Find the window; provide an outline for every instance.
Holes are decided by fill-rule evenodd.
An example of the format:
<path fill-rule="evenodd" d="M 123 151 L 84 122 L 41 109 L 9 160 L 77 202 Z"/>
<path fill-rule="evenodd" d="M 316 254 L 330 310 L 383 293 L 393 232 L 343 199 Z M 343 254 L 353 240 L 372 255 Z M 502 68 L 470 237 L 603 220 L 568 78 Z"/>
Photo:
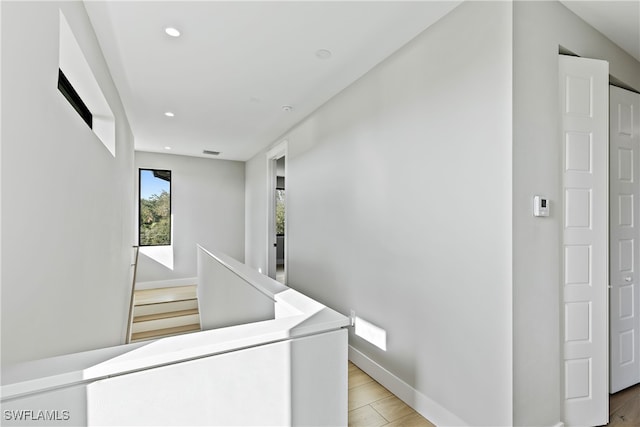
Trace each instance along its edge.
<path fill-rule="evenodd" d="M 279 236 L 283 236 L 285 233 L 285 188 L 276 188 L 276 234 Z"/>
<path fill-rule="evenodd" d="M 58 84 L 58 89 L 65 97 L 82 118 L 89 127 L 89 128 L 93 128 L 93 115 L 69 81 L 61 69 L 59 69 Z"/>
<path fill-rule="evenodd" d="M 145 169 L 139 169 L 139 246 L 150 246 L 171 245 L 171 171 L 167 170 Z"/>

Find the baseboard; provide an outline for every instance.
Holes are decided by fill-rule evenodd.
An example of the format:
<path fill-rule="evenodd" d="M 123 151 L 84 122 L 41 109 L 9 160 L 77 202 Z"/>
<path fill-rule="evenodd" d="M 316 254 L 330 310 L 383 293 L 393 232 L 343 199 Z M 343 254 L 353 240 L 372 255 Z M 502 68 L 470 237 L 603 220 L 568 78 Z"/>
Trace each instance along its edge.
<path fill-rule="evenodd" d="M 563 422 L 559 422 L 553 426 L 551 427 L 563 427 L 565 426 Z"/>
<path fill-rule="evenodd" d="M 134 285 L 136 290 L 149 289 L 163 288 L 194 285 L 197 284 L 198 278 L 194 277 L 192 278 L 187 278 L 167 280 L 156 281 L 138 282 Z"/>
<path fill-rule="evenodd" d="M 469 424 L 447 410 L 431 399 L 424 395 L 402 380 L 350 345 L 349 348 L 349 360 L 394 394 L 408 405 L 437 426 L 468 426 Z"/>

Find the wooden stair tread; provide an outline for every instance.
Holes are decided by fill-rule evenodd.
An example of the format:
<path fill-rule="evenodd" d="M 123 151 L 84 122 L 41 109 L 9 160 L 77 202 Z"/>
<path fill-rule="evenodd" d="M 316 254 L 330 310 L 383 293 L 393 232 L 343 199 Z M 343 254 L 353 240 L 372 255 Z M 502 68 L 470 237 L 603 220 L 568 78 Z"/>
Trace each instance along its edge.
<path fill-rule="evenodd" d="M 200 331 L 200 324 L 192 324 L 188 325 L 170 328 L 161 329 L 136 333 L 132 334 L 132 342 L 140 340 L 159 338 L 174 335 L 191 332 L 195 332 Z"/>
<path fill-rule="evenodd" d="M 134 305 L 135 308 L 146 307 L 157 307 L 161 309 L 163 306 L 168 305 L 174 303 L 180 303 L 197 302 L 197 298 L 177 299 L 170 299 L 167 297 L 166 301 L 153 302 L 147 303 L 139 303 L 139 302 Z"/>
<path fill-rule="evenodd" d="M 182 286 L 139 290 L 134 292 L 133 317 L 131 327 L 131 337 L 130 342 L 149 340 L 200 331 L 198 303 L 197 298 L 197 285 Z"/>
<path fill-rule="evenodd" d="M 198 314 L 199 314 L 197 307 L 196 309 L 192 309 L 176 311 L 172 311 L 153 314 L 147 315 L 136 316 L 133 321 L 135 323 L 154 320 L 161 319 Z"/>
<path fill-rule="evenodd" d="M 134 310 L 133 317 L 176 311 L 198 309 L 198 302 L 197 298 L 192 300 L 189 300 L 170 302 L 134 306 Z"/>
<path fill-rule="evenodd" d="M 188 285 L 190 286 L 185 286 L 162 288 L 153 289 L 137 290 L 134 293 L 134 305 L 143 305 L 179 301 L 197 299 L 197 285 Z"/>
<path fill-rule="evenodd" d="M 150 331 L 158 330 L 189 325 L 200 323 L 200 317 L 197 313 L 195 314 L 163 318 L 141 322 L 132 323 L 132 333 L 136 333 Z"/>

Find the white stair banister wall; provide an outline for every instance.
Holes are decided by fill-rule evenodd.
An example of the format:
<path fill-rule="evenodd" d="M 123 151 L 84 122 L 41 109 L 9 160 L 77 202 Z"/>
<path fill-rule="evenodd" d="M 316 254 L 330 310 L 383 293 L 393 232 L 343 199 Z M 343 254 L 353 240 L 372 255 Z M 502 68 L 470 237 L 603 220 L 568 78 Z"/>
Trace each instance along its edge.
<path fill-rule="evenodd" d="M 252 287 L 262 301 L 269 301 L 272 307 L 266 319 L 183 335 L 23 363 L 3 368 L 1 395 L 3 413 L 38 416 L 37 410 L 48 411 L 42 415 L 56 417 L 55 425 L 253 425 L 347 425 L 347 336 L 348 318 L 228 257 L 200 248 L 203 262 L 223 264 L 224 269 L 211 267 L 218 272 L 230 271 L 243 282 L 237 285 Z M 42 420 L 10 420 L 4 417 L 2 425 L 42 425 Z M 201 310 L 207 310 L 207 304 L 201 304 Z"/>

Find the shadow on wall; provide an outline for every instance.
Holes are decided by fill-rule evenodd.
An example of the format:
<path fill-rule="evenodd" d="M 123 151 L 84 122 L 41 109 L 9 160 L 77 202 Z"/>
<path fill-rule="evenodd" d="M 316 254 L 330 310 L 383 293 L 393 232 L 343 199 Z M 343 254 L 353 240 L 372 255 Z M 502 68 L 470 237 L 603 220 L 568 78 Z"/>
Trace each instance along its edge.
<path fill-rule="evenodd" d="M 140 254 L 149 259 L 165 267 L 170 270 L 174 270 L 174 258 L 173 245 L 167 246 L 144 246 L 140 247 Z"/>

